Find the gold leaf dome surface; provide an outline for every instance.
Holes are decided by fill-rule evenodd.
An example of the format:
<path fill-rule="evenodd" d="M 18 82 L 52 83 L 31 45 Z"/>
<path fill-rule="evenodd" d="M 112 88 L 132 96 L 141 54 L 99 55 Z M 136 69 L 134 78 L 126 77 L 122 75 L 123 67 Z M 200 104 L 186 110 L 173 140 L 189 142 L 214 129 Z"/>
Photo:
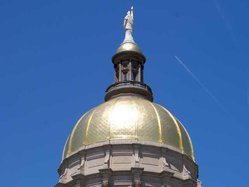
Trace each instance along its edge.
<path fill-rule="evenodd" d="M 117 50 L 117 53 L 125 52 L 129 51 L 130 53 L 131 51 L 142 54 L 142 53 L 137 44 L 133 42 L 125 42 L 124 44 L 123 42 Z"/>
<path fill-rule="evenodd" d="M 82 147 L 102 142 L 120 139 L 127 140 L 136 140 L 140 142 L 152 142 L 171 146 L 177 149 L 182 153 L 187 155 L 194 160 L 194 154 L 191 140 L 185 128 L 170 112 L 163 107 L 159 105 L 138 97 L 130 96 L 121 96 L 103 103 L 83 115 L 79 120 L 73 129 L 64 147 L 63 159 L 82 149 Z"/>

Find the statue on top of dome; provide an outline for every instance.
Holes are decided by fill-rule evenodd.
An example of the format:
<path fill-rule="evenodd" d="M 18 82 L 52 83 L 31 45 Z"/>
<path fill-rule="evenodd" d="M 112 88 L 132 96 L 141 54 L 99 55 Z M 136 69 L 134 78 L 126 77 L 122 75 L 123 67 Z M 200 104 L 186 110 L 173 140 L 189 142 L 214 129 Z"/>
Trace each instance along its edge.
<path fill-rule="evenodd" d="M 132 35 L 133 31 L 134 18 L 133 14 L 134 10 L 133 6 L 132 6 L 130 11 L 127 12 L 127 14 L 124 19 L 124 24 L 123 24 L 125 31 L 125 38 L 123 42 L 123 43 L 128 42 L 130 42 L 135 43 Z"/>

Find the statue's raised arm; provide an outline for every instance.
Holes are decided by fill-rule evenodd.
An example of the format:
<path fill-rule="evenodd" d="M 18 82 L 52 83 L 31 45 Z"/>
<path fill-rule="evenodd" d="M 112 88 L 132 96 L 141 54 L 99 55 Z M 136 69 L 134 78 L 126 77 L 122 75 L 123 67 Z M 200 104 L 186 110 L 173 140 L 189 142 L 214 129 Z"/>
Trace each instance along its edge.
<path fill-rule="evenodd" d="M 124 19 L 124 23 L 123 26 L 124 24 L 125 33 L 125 37 L 124 42 L 134 42 L 132 34 L 133 33 L 133 29 L 134 19 L 133 14 L 134 10 L 132 6 L 131 9 L 131 10 L 127 12 L 127 14 Z"/>

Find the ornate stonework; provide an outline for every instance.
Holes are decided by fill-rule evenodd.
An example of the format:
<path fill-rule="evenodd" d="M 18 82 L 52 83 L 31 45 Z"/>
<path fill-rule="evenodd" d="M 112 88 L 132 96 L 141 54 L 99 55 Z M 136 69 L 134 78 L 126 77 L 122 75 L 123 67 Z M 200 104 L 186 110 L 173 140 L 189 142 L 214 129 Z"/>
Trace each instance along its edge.
<path fill-rule="evenodd" d="M 131 141 L 117 140 L 112 142 L 104 142 L 100 144 L 92 145 L 86 147 L 76 154 L 64 159 L 59 169 L 60 181 L 56 187 L 65 187 L 106 186 L 162 186 L 169 186 L 172 187 L 179 186 L 197 187 L 198 170 L 198 166 L 194 163 L 192 159 L 173 148 L 166 145 L 162 145 L 157 143 Z M 82 167 L 82 160 L 84 160 L 84 167 Z M 86 155 L 83 158 L 82 155 Z"/>

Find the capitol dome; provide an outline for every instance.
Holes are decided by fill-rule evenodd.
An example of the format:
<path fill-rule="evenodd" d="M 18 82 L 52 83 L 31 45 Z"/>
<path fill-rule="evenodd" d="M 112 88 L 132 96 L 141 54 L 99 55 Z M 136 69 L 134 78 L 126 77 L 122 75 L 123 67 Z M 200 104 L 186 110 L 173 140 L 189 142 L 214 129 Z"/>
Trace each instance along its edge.
<path fill-rule="evenodd" d="M 154 99 L 152 89 L 144 81 L 144 67 L 146 58 L 134 40 L 132 35 L 133 27 L 133 6 L 125 18 L 124 22 L 125 30 L 125 38 L 112 58 L 114 70 L 114 83 L 107 87 L 103 103 L 85 113 L 77 122 L 69 136 L 64 146 L 62 161 L 58 170 L 59 176 L 59 181 L 55 187 L 122 187 L 159 187 L 163 186 L 180 187 L 199 187 L 198 176 L 198 166 L 194 159 L 194 154 L 192 142 L 188 133 L 180 121 L 176 118 L 166 109 L 162 106 L 153 102 Z"/>
<path fill-rule="evenodd" d="M 187 155 L 192 159 L 194 159 L 193 146 L 190 137 L 182 124 L 166 109 L 160 105 L 153 103 L 152 102 L 142 98 L 131 96 L 121 96 L 110 100 L 100 105 L 86 113 L 81 117 L 73 129 L 71 134 L 68 139 L 64 148 L 63 159 L 81 150 L 87 146 L 98 143 L 103 143 L 118 140 L 129 140 L 140 143 L 147 142 L 163 144 L 161 146 L 167 146 Z"/>

